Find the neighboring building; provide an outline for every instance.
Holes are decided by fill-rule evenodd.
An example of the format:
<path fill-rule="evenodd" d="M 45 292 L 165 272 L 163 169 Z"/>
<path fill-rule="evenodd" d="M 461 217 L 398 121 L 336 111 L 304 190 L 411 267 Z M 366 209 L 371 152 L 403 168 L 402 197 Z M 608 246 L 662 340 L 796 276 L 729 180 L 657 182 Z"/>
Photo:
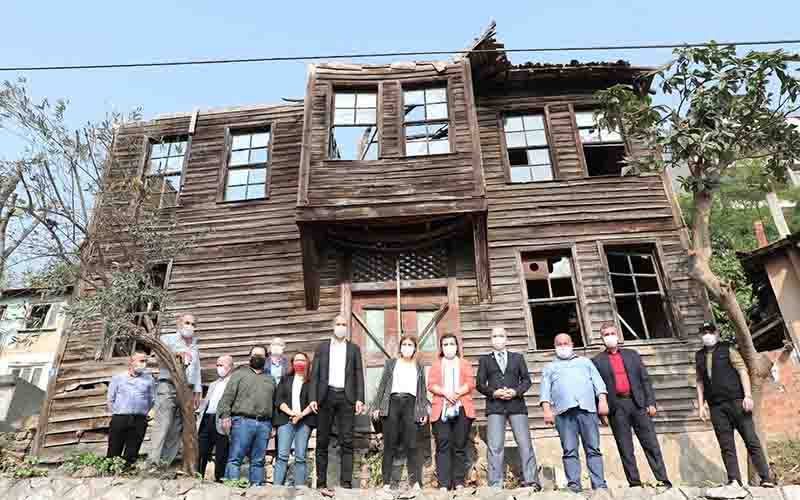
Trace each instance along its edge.
<path fill-rule="evenodd" d="M 537 450 L 544 465 L 560 469 L 560 450 L 554 430 L 544 425 L 538 404 L 539 372 L 553 357 L 553 339 L 558 332 L 570 332 L 581 352 L 591 356 L 602 346 L 598 328 L 605 321 L 617 322 L 628 344 L 640 350 L 653 378 L 660 406 L 657 423 L 672 473 L 689 481 L 723 478 L 713 431 L 699 420 L 695 404 L 693 353 L 698 347 L 696 330 L 711 315 L 703 293 L 688 276 L 687 236 L 667 177 L 655 174 L 621 176 L 623 154 L 646 153 L 618 133 L 595 128 L 593 91 L 619 83 L 648 87 L 644 69 L 623 62 L 556 65 L 510 63 L 491 27 L 472 47 L 480 51 L 451 61 L 384 64 L 312 64 L 304 103 L 173 114 L 120 128 L 114 146 L 121 168 L 136 168 L 156 190 L 164 213 L 173 216 L 181 233 L 198 237 L 192 251 L 159 269 L 178 311 L 196 312 L 205 383 L 212 380 L 215 357 L 228 353 L 243 362 L 250 348 L 276 334 L 287 340 L 287 351 L 312 350 L 330 336 L 334 314 L 342 313 L 352 320 L 353 341 L 362 346 L 369 396 L 378 382 L 386 354 L 396 354 L 400 331 L 428 334 L 420 349 L 427 364 L 435 357 L 438 334 L 457 332 L 470 360 L 490 350 L 490 327 L 505 325 L 511 348 L 524 352 L 536 382 L 528 399 Z M 66 342 L 38 449 L 44 460 L 59 460 L 77 448 L 102 450 L 109 418 L 102 395 L 111 376 L 125 367 L 124 350 L 110 349 L 104 359 L 95 360 L 100 331 L 72 332 Z M 603 435 L 610 475 L 623 477 L 611 436 Z M 145 144 L 141 158 L 128 154 L 130 144 Z M 162 331 L 175 331 L 164 321 Z"/>
<path fill-rule="evenodd" d="M 68 295 L 49 296 L 43 290 L 28 288 L 5 289 L 0 296 L 0 375 L 16 375 L 46 392 L 53 367 L 54 360 L 65 325 L 65 316 L 62 309 L 68 300 Z"/>

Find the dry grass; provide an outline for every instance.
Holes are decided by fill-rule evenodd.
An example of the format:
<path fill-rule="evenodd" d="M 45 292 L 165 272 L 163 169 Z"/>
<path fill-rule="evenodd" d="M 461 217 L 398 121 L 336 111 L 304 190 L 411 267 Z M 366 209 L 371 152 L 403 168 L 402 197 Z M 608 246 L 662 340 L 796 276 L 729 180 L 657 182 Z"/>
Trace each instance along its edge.
<path fill-rule="evenodd" d="M 800 484 L 800 439 L 784 439 L 786 440 L 773 441 L 768 444 L 769 454 L 774 475 L 777 480 L 780 484 Z"/>

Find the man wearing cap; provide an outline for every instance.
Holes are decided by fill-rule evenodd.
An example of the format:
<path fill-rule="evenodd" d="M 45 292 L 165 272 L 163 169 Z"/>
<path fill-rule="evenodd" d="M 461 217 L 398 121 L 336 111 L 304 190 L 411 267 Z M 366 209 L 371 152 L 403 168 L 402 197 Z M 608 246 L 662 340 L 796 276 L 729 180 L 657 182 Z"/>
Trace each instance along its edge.
<path fill-rule="evenodd" d="M 664 486 L 671 487 L 652 419 L 657 413 L 654 391 L 647 371 L 638 352 L 631 349 L 619 348 L 619 337 L 615 323 L 604 323 L 600 331 L 606 350 L 595 356 L 592 360 L 604 381 L 608 390 L 609 423 L 616 442 L 626 477 L 631 487 L 638 487 L 642 486 L 634 451 L 633 435 L 634 430 L 643 449 L 655 479 Z"/>
<path fill-rule="evenodd" d="M 741 475 L 738 463 L 734 434 L 734 430 L 738 431 L 745 444 L 750 459 L 755 466 L 761 478 L 761 487 L 774 487 L 770 472 L 752 417 L 753 402 L 749 375 L 744 360 L 734 346 L 726 342 L 721 342 L 717 329 L 713 323 L 707 322 L 699 329 L 704 347 L 696 352 L 696 385 L 698 406 L 701 420 L 706 421 L 710 417 L 721 451 L 729 483 L 741 483 Z M 708 402 L 708 411 L 704 404 Z"/>

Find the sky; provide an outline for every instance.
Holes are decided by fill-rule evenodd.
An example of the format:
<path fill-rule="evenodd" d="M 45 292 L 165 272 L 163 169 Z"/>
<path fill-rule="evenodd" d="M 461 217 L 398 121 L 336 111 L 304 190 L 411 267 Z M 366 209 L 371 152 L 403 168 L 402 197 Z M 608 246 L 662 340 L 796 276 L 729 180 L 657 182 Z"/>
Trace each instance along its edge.
<path fill-rule="evenodd" d="M 339 53 L 465 49 L 493 18 L 497 22 L 499 39 L 509 48 L 547 47 L 650 43 L 783 39 L 800 38 L 800 0 L 765 0 L 745 3 L 740 0 L 674 0 L 669 2 L 606 0 L 501 2 L 406 0 L 402 2 L 203 1 L 181 2 L 140 0 L 133 3 L 98 1 L 67 2 L 3 0 L 0 12 L 3 27 L 0 48 L 0 66 L 111 63 L 218 58 L 313 55 Z M 15 73 L 0 71 L 0 80 L 26 77 L 35 98 L 69 99 L 68 118 L 77 125 L 100 118 L 111 110 L 126 112 L 141 105 L 146 119 L 159 114 L 230 106 L 281 102 L 281 98 L 303 98 L 307 61 L 168 68 Z M 669 50 L 577 53 L 511 54 L 511 62 L 627 59 L 636 64 L 657 65 L 669 59 Z M 0 140 L 0 158 L 11 159 L 16 156 L 12 143 Z M 800 44 L 788 48 L 800 52 Z M 388 62 L 384 59 L 363 62 Z"/>

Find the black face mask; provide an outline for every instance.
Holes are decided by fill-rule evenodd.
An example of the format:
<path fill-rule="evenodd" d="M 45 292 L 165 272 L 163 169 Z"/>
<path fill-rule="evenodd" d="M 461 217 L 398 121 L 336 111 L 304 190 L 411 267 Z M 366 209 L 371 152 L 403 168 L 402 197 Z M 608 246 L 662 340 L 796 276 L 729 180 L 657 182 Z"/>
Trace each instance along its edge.
<path fill-rule="evenodd" d="M 265 365 L 266 360 L 267 359 L 263 356 L 256 355 L 251 357 L 249 363 L 251 368 L 258 370 L 263 370 Z"/>

